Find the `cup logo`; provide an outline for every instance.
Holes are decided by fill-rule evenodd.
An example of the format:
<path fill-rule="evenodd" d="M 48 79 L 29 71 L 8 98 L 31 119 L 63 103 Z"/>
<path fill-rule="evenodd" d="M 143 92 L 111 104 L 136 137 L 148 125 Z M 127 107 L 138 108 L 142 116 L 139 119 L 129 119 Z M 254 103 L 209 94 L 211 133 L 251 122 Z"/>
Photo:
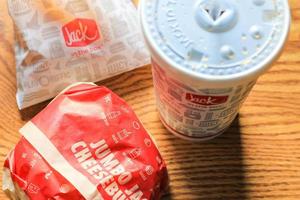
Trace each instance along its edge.
<path fill-rule="evenodd" d="M 62 31 L 65 39 L 66 46 L 71 47 L 81 47 L 86 46 L 100 39 L 100 34 L 97 25 L 95 21 L 90 19 L 75 19 L 62 27 Z"/>
<path fill-rule="evenodd" d="M 205 96 L 199 95 L 188 93 L 186 95 L 186 100 L 187 100 L 193 103 L 206 106 L 210 106 L 222 104 L 227 102 L 228 98 L 228 96 Z"/>

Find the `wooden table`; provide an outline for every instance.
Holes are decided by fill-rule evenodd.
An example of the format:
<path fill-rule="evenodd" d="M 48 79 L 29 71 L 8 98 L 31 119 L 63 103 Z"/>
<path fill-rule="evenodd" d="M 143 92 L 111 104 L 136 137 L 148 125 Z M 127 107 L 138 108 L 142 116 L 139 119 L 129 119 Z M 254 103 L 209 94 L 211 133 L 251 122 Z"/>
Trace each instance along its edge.
<path fill-rule="evenodd" d="M 120 76 L 102 83 L 121 96 L 131 105 L 145 125 L 149 132 L 153 134 L 168 165 L 170 177 L 170 191 L 166 199 L 201 199 L 206 200 L 223 199 L 227 200 L 260 199 L 282 200 L 286 199 L 300 200 L 300 194 L 300 4 L 299 0 L 290 0 L 293 18 L 292 32 L 284 53 L 279 60 L 267 74 L 261 77 L 241 111 L 239 117 L 230 129 L 225 134 L 218 138 L 207 142 L 196 144 L 181 140 L 175 137 L 164 128 L 159 120 L 153 95 L 153 89 L 151 72 L 149 66 Z M 11 42 L 13 38 L 11 23 L 7 17 L 6 8 L 0 5 L 0 27 L 1 31 L 0 36 L 0 146 L 0 165 L 2 166 L 6 155 L 14 146 L 21 137 L 17 130 L 26 122 L 21 120 L 15 101 L 16 85 L 13 49 Z M 1 191 L 0 196 L 1 200 L 7 199 Z"/>

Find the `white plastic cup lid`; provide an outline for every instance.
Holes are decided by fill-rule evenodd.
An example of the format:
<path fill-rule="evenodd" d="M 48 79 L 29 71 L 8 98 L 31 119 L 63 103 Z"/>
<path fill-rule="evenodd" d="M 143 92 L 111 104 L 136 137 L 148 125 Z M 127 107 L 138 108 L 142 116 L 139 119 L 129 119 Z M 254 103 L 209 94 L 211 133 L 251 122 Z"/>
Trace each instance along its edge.
<path fill-rule="evenodd" d="M 266 70 L 279 54 L 284 45 L 288 35 L 290 24 L 290 12 L 287 0 L 141 0 L 140 10 L 142 26 L 147 42 L 166 62 L 185 73 L 201 78 L 212 80 L 219 80 L 239 78 L 251 74 L 259 74 Z"/>

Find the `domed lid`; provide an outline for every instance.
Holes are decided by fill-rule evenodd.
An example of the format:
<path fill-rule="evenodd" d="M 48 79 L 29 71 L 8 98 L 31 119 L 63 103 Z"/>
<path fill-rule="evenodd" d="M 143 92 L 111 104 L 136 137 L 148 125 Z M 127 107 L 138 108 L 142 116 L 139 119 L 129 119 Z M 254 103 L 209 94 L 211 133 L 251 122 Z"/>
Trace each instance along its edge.
<path fill-rule="evenodd" d="M 182 71 L 198 77 L 220 79 L 242 76 L 251 73 L 263 71 L 277 57 L 285 42 L 288 34 L 290 22 L 290 13 L 287 0 L 176 0 L 142 0 L 140 7 L 141 17 L 143 29 L 148 43 L 166 62 Z"/>

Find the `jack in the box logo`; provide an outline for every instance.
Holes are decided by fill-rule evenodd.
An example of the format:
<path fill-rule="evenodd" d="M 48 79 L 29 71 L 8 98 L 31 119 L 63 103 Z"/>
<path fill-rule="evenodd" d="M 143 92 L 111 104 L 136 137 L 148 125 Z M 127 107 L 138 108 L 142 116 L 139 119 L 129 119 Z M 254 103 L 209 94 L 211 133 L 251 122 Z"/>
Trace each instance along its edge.
<path fill-rule="evenodd" d="M 89 45 L 99 39 L 101 39 L 101 35 L 98 29 L 98 27 L 95 21 L 91 19 L 83 19 L 77 18 L 79 19 L 75 19 L 72 21 L 63 26 L 62 29 L 66 45 L 66 46 L 71 47 L 81 47 Z"/>
<path fill-rule="evenodd" d="M 188 93 L 186 95 L 186 100 L 193 103 L 206 106 L 210 106 L 222 104 L 226 103 L 228 99 L 228 96 L 206 96 L 194 94 Z"/>

